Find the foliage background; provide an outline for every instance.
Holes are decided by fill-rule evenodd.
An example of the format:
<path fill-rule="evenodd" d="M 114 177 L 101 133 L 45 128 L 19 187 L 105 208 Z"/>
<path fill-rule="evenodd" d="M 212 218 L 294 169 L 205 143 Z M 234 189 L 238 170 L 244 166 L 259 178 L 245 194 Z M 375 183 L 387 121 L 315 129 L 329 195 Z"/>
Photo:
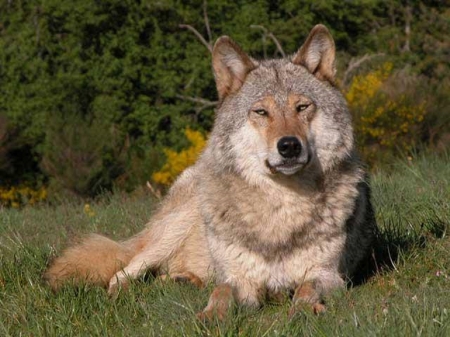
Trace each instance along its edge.
<path fill-rule="evenodd" d="M 280 57 L 280 52 L 269 35 L 251 25 L 261 25 L 276 37 L 286 53 L 294 53 L 315 23 L 323 23 L 329 27 L 336 41 L 338 52 L 340 87 L 347 96 L 354 116 L 358 142 L 363 154 L 371 164 L 387 161 L 395 155 L 421 151 L 425 148 L 443 152 L 450 142 L 450 62 L 450 7 L 446 1 L 380 0 L 356 0 L 343 5 L 342 1 L 290 0 L 281 1 L 259 0 L 223 1 L 177 1 L 85 0 L 63 1 L 50 0 L 28 1 L 4 0 L 0 8 L 0 185 L 4 194 L 26 188 L 44 192 L 35 195 L 92 197 L 105 190 L 120 189 L 131 191 L 162 172 L 169 171 L 166 155 L 170 152 L 179 166 L 176 155 L 196 145 L 186 138 L 186 130 L 194 130 L 205 136 L 213 123 L 213 103 L 217 98 L 211 71 L 209 51 L 190 30 L 180 28 L 180 24 L 190 24 L 210 43 L 223 34 L 232 36 L 247 52 L 256 57 Z"/>

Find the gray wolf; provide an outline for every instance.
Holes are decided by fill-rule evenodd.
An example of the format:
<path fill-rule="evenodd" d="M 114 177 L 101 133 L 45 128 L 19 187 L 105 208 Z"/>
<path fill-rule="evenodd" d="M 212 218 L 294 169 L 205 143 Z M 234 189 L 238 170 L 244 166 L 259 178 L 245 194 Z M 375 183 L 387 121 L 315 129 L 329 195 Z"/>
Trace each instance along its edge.
<path fill-rule="evenodd" d="M 370 249 L 376 226 L 371 206 L 366 174 L 355 150 L 350 114 L 343 96 L 335 86 L 335 44 L 326 26 L 316 25 L 295 55 L 288 58 L 258 61 L 246 55 L 237 44 L 225 36 L 218 39 L 213 49 L 212 62 L 220 102 L 207 146 L 195 165 L 185 170 L 176 181 L 145 229 L 134 237 L 119 243 L 98 235 L 89 236 L 78 245 L 68 248 L 50 266 L 44 276 L 55 290 L 67 279 L 106 286 L 111 296 L 147 270 L 168 277 L 186 279 L 198 285 L 213 279 L 216 286 L 205 309 L 198 316 L 203 319 L 224 318 L 233 302 L 258 307 L 266 296 L 294 291 L 291 314 L 302 308 L 309 307 L 317 313 L 325 310 L 322 297 L 334 289 L 344 287 Z"/>

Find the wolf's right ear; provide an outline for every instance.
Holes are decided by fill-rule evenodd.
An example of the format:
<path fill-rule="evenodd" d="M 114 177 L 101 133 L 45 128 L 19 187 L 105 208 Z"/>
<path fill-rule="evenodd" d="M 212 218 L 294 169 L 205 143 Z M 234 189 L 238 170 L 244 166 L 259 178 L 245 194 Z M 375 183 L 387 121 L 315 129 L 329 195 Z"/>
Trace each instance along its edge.
<path fill-rule="evenodd" d="M 215 43 L 212 54 L 212 61 L 216 84 L 220 100 L 226 96 L 238 90 L 242 85 L 248 73 L 256 67 L 256 66 L 251 60 L 232 39 L 227 36 L 222 36 Z"/>

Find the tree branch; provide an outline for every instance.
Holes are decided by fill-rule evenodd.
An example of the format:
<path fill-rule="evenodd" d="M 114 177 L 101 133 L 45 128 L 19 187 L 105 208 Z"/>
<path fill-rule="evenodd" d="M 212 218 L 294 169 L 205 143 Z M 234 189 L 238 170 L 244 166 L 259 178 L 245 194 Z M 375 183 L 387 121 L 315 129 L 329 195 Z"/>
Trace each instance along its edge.
<path fill-rule="evenodd" d="M 212 40 L 212 36 L 208 17 L 207 10 L 207 2 L 208 1 L 204 0 L 203 5 L 203 10 L 205 25 L 209 41 L 208 43 L 205 39 L 193 26 L 185 24 L 180 24 L 179 27 L 183 29 L 187 29 L 194 33 L 194 34 L 200 41 L 206 47 L 211 54 L 213 50 Z M 177 94 L 176 97 L 182 100 L 192 102 L 197 104 L 197 107 L 195 109 L 196 115 L 196 119 L 202 110 L 209 108 L 217 106 L 218 101 L 210 101 L 204 98 L 187 96 Z"/>
<path fill-rule="evenodd" d="M 180 95 L 176 95 L 177 98 L 184 100 L 193 102 L 198 103 L 209 105 L 211 106 L 219 104 L 218 103 L 218 101 L 211 101 L 203 98 L 197 97 L 188 96 Z"/>
<path fill-rule="evenodd" d="M 204 0 L 203 5 L 204 20 L 207 33 L 208 37 L 209 45 L 211 45 L 212 40 L 212 36 L 210 27 L 209 20 L 207 12 L 207 0 Z"/>
<path fill-rule="evenodd" d="M 410 52 L 410 41 L 411 31 L 412 13 L 412 9 L 408 1 L 408 5 L 407 5 L 404 10 L 405 22 L 405 26 L 404 30 L 405 34 L 405 41 L 404 45 L 402 49 L 402 52 Z"/>
<path fill-rule="evenodd" d="M 364 63 L 376 57 L 386 55 L 383 53 L 378 53 L 376 54 L 371 55 L 365 54 L 365 55 L 361 57 L 356 59 L 352 58 L 350 61 L 348 66 L 343 76 L 343 83 L 344 87 L 346 85 L 349 78 L 351 72 L 352 72 L 362 65 Z"/>
<path fill-rule="evenodd" d="M 249 26 L 252 28 L 261 29 L 263 32 L 263 36 L 269 37 L 274 43 L 276 45 L 277 51 L 281 54 L 283 58 L 287 56 L 286 55 L 280 43 L 273 33 L 267 30 L 264 26 L 260 25 L 253 25 Z"/>
<path fill-rule="evenodd" d="M 185 24 L 180 24 L 179 27 L 183 29 L 187 29 L 194 33 L 196 36 L 200 41 L 209 51 L 211 54 L 213 49 L 213 48 L 210 42 L 209 44 L 205 39 L 193 26 Z"/>
<path fill-rule="evenodd" d="M 158 200 L 161 199 L 162 195 L 161 197 L 161 191 L 159 189 L 155 189 L 148 180 L 146 183 L 147 188 L 150 190 L 150 191 Z"/>
<path fill-rule="evenodd" d="M 196 109 L 195 108 L 197 114 L 198 114 L 202 111 L 208 108 L 217 106 L 219 102 L 217 101 L 211 101 L 203 98 L 180 95 L 177 94 L 176 97 L 182 100 L 192 102 L 199 104 Z"/>
<path fill-rule="evenodd" d="M 275 44 L 277 48 L 277 49 L 284 59 L 286 56 L 286 55 L 281 45 L 278 40 L 271 31 L 268 35 L 268 37 L 272 39 Z"/>

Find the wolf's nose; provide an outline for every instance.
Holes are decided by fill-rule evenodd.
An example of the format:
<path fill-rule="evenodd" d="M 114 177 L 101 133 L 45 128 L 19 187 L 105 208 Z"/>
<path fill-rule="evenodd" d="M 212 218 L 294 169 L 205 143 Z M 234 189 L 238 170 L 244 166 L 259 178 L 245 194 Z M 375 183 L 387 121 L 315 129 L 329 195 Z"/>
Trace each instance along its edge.
<path fill-rule="evenodd" d="M 300 142 L 297 138 L 297 137 L 290 136 L 288 137 L 283 137 L 278 141 L 277 146 L 278 151 L 280 155 L 286 158 L 290 158 L 298 156 L 301 152 L 302 148 L 302 146 Z"/>

